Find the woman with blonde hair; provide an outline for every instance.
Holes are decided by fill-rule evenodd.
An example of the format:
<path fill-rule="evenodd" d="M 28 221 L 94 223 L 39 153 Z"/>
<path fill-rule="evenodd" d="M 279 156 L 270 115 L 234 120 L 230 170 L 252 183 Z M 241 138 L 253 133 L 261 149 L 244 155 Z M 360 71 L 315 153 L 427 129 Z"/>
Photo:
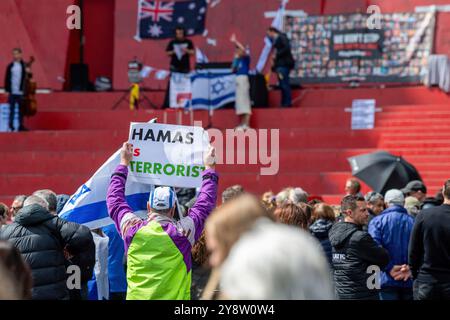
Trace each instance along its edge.
<path fill-rule="evenodd" d="M 235 243 L 239 240 L 241 236 L 253 226 L 254 222 L 260 218 L 264 217 L 273 221 L 274 219 L 270 213 L 256 197 L 248 194 L 245 194 L 235 199 L 230 201 L 219 207 L 212 213 L 206 222 L 205 231 L 207 247 L 210 253 L 209 262 L 213 269 L 208 283 L 203 294 L 202 299 L 213 299 L 217 298 L 218 288 L 220 276 L 220 268 Z"/>

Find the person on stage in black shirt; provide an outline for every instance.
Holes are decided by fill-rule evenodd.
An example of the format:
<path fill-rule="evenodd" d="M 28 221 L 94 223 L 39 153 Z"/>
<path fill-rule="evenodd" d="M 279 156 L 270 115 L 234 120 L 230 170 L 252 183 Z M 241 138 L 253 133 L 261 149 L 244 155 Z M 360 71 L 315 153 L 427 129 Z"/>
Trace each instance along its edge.
<path fill-rule="evenodd" d="M 170 70 L 172 72 L 184 73 L 188 73 L 191 71 L 190 64 L 190 56 L 195 54 L 194 47 L 192 41 L 185 37 L 185 30 L 181 27 L 177 27 L 175 30 L 175 39 L 171 40 L 168 45 L 166 49 L 167 54 L 171 57 Z"/>
<path fill-rule="evenodd" d="M 10 110 L 9 125 L 10 131 L 15 131 L 16 129 L 19 131 L 24 131 L 26 130 L 23 124 L 23 111 L 22 107 L 24 92 L 26 73 L 28 70 L 22 58 L 22 50 L 19 48 L 13 48 L 13 61 L 8 66 L 6 70 L 5 77 L 5 91 L 9 94 L 8 101 L 10 106 Z M 14 128 L 14 115 L 16 106 L 18 106 L 19 114 L 19 128 Z"/>
<path fill-rule="evenodd" d="M 191 71 L 190 62 L 190 56 L 195 54 L 195 50 L 192 41 L 186 38 L 184 28 L 178 26 L 175 30 L 175 38 L 170 41 L 166 49 L 166 52 L 169 57 L 171 57 L 170 66 L 170 72 L 181 73 L 188 73 Z M 170 78 L 169 83 L 167 87 L 166 96 L 165 98 L 164 107 L 170 107 Z"/>
<path fill-rule="evenodd" d="M 288 38 L 285 34 L 273 27 L 270 27 L 267 31 L 267 35 L 271 40 L 274 51 L 272 65 L 272 71 L 276 72 L 279 82 L 279 87 L 280 85 L 282 99 L 281 104 L 282 107 L 292 107 L 292 102 L 290 82 L 289 78 L 290 72 L 295 66 L 295 61 L 292 54 L 290 42 Z"/>

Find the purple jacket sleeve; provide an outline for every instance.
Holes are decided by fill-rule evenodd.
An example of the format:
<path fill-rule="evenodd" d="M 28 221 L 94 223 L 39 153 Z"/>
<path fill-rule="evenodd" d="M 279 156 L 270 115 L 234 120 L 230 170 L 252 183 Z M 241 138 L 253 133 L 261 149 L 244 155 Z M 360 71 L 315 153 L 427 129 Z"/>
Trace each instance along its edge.
<path fill-rule="evenodd" d="M 204 228 L 205 221 L 209 215 L 215 207 L 217 199 L 218 180 L 218 176 L 216 172 L 211 169 L 207 169 L 202 173 L 203 180 L 201 188 L 199 194 L 195 203 L 189 211 L 187 216 L 191 217 L 194 222 L 195 230 L 195 241 L 198 240 Z"/>
<path fill-rule="evenodd" d="M 125 197 L 125 186 L 128 172 L 128 168 L 123 165 L 118 165 L 111 179 L 107 194 L 107 206 L 109 215 L 114 222 L 114 223 L 120 235 L 121 233 L 121 222 L 124 216 L 128 213 L 132 213 L 133 211 L 127 203 Z"/>

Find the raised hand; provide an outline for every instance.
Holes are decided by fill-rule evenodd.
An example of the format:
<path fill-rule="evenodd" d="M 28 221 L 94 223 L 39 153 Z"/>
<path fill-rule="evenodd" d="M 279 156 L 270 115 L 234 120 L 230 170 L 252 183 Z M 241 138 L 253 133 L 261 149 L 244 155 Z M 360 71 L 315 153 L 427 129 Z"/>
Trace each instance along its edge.
<path fill-rule="evenodd" d="M 213 169 L 215 168 L 216 160 L 216 156 L 215 152 L 216 152 L 215 148 L 210 145 L 208 148 L 207 152 L 205 153 L 204 160 L 204 164 L 207 170 L 208 169 Z"/>
<path fill-rule="evenodd" d="M 129 166 L 131 159 L 132 161 L 133 155 L 133 147 L 131 143 L 125 142 L 122 147 L 120 154 L 120 159 L 121 157 L 120 164 L 122 165 Z"/>

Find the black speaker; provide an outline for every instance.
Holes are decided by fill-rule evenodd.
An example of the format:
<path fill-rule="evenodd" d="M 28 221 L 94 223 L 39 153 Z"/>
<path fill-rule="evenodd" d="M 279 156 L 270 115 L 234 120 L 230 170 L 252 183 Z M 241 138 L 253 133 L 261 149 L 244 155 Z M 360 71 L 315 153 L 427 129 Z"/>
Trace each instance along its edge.
<path fill-rule="evenodd" d="M 268 96 L 269 94 L 267 86 L 264 75 L 260 74 L 254 75 L 249 75 L 250 87 L 250 95 L 252 107 L 260 108 L 264 108 L 268 107 Z"/>
<path fill-rule="evenodd" d="M 89 78 L 88 65 L 86 64 L 71 64 L 70 67 L 70 90 L 73 91 L 88 91 L 89 85 Z"/>

